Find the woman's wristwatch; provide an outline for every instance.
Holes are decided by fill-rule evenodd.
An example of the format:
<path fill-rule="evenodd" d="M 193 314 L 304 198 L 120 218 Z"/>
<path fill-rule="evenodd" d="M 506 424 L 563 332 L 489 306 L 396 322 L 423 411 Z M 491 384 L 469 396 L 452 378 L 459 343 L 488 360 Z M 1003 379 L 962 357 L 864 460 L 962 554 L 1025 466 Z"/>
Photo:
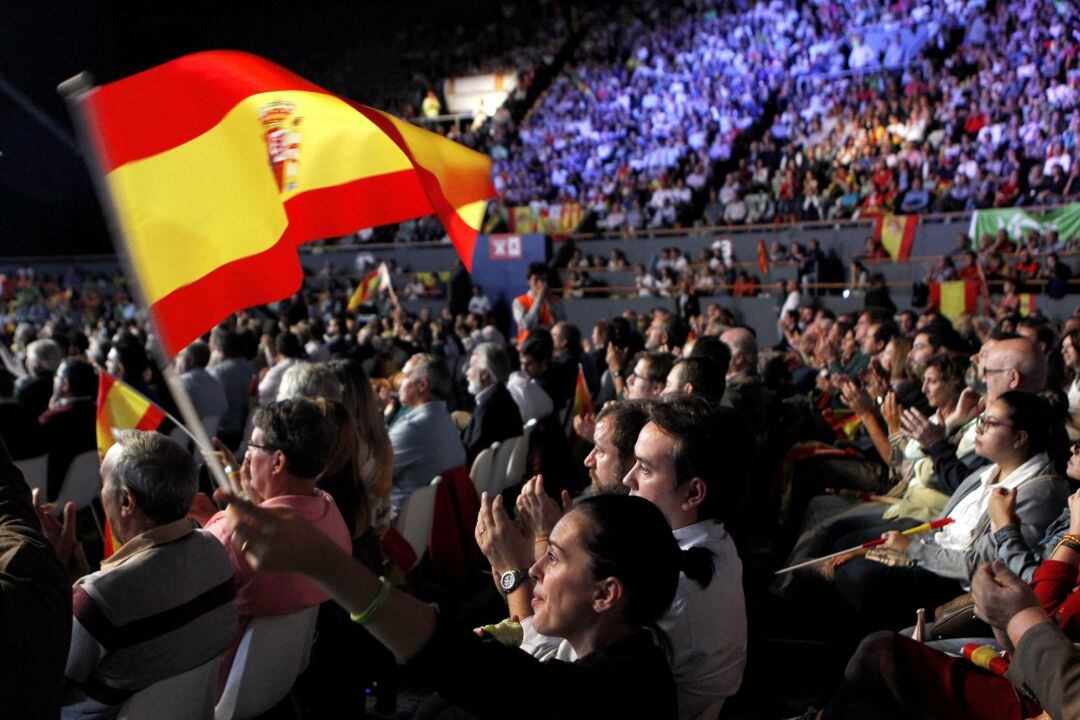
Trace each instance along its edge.
<path fill-rule="evenodd" d="M 527 571 L 521 570 L 511 570 L 500 574 L 500 587 L 504 595 L 508 596 L 516 590 L 528 577 Z"/>

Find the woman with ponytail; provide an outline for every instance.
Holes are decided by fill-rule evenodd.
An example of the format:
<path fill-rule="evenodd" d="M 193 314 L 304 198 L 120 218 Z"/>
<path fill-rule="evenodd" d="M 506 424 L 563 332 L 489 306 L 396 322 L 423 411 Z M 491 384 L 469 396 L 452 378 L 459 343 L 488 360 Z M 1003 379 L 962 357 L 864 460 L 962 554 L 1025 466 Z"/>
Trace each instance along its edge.
<path fill-rule="evenodd" d="M 675 598 L 656 622 L 669 650 L 681 720 L 717 716 L 726 698 L 738 691 L 746 658 L 746 619 L 740 559 L 723 522 L 736 508 L 750 470 L 745 459 L 753 456 L 754 439 L 746 417 L 730 409 L 719 408 L 704 398 L 677 396 L 648 405 L 649 422 L 641 430 L 634 449 L 635 463 L 623 481 L 633 495 L 647 499 L 662 511 L 682 552 L 678 559 L 679 581 Z M 571 660 L 576 656 L 564 636 L 543 632 L 531 617 L 523 620 L 524 638 L 521 648 L 538 657 Z M 512 565 L 521 560 L 501 559 L 503 539 L 482 535 L 477 537 L 494 568 L 502 562 Z M 511 614 L 530 615 L 529 608 L 515 607 L 511 598 Z"/>
<path fill-rule="evenodd" d="M 675 689 L 665 655 L 652 628 L 675 596 L 683 555 L 662 513 L 652 504 L 639 498 L 610 495 L 586 499 L 560 519 L 545 541 L 546 550 L 522 578 L 512 573 L 510 582 L 503 582 L 512 606 L 529 597 L 535 625 L 543 633 L 566 638 L 580 659 L 574 662 L 541 661 L 513 647 L 481 638 L 428 604 L 392 588 L 302 520 L 292 515 L 263 509 L 235 497 L 228 509 L 235 544 L 258 569 L 303 573 L 314 579 L 419 678 L 448 702 L 477 718 L 562 718 L 643 717 L 673 720 L 678 716 Z M 524 536 L 503 510 L 501 500 L 492 503 L 484 495 L 477 534 L 502 534 L 510 550 L 532 552 L 533 538 Z"/>

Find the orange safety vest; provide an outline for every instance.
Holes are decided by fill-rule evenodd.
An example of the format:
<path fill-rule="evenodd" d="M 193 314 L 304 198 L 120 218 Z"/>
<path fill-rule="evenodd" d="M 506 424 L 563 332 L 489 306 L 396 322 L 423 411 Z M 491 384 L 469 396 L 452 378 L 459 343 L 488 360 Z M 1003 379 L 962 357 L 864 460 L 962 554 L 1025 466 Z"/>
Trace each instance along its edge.
<path fill-rule="evenodd" d="M 552 326 L 554 323 L 554 318 L 550 311 L 548 303 L 545 301 L 541 306 L 539 313 L 539 321 L 541 325 Z M 527 314 L 531 310 L 533 303 L 533 298 L 528 292 L 517 297 L 516 301 L 520 302 Z M 517 344 L 520 346 L 529 335 L 529 331 L 523 327 L 519 327 L 519 333 L 517 337 Z"/>

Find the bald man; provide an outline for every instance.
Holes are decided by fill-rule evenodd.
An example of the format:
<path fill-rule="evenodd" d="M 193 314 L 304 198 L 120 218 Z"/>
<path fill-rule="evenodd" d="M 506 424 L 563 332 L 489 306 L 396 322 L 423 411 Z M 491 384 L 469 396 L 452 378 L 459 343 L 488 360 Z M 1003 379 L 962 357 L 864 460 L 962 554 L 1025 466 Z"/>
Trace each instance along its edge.
<path fill-rule="evenodd" d="M 724 401 L 741 412 L 749 419 L 755 435 L 759 436 L 765 431 L 766 419 L 764 395 L 757 371 L 758 349 L 756 338 L 752 332 L 746 328 L 738 327 L 729 329 L 721 334 L 720 339 L 732 353 L 726 378 L 726 388 L 724 392 Z"/>

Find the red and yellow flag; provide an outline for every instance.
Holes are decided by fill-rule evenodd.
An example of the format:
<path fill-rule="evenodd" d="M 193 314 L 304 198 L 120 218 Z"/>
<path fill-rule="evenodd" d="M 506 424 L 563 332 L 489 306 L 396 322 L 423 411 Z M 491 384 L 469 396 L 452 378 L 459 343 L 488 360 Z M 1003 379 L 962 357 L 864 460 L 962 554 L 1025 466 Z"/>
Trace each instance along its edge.
<path fill-rule="evenodd" d="M 303 243 L 434 213 L 440 218 L 467 268 L 471 268 L 474 245 L 488 199 L 495 196 L 488 157 L 377 110 L 343 99 L 262 58 L 232 50 L 191 54 L 89 92 L 84 107 L 103 173 L 125 237 L 127 251 L 168 353 L 173 354 L 236 310 L 278 300 L 298 290 L 303 274 L 295 248 Z"/>
<path fill-rule="evenodd" d="M 165 412 L 159 407 L 127 384 L 103 372 L 99 372 L 99 389 L 97 401 L 97 423 L 96 432 L 99 454 L 102 459 L 115 442 L 112 430 L 156 430 L 165 418 Z"/>
<path fill-rule="evenodd" d="M 910 255 L 915 231 L 918 221 L 918 215 L 900 215 L 886 214 L 878 217 L 875 222 L 874 234 L 893 260 L 907 260 Z"/>
<path fill-rule="evenodd" d="M 346 306 L 348 311 L 354 311 L 375 296 L 380 290 L 390 287 L 390 278 L 387 266 L 383 262 L 379 267 L 365 275 L 361 280 Z"/>
<path fill-rule="evenodd" d="M 590 414 L 594 412 L 594 406 L 583 372 L 582 366 L 579 363 L 577 378 L 575 388 L 573 406 L 573 416 L 582 416 Z"/>
<path fill-rule="evenodd" d="M 951 321 L 955 321 L 964 312 L 974 313 L 978 312 L 979 282 L 972 280 L 961 280 L 959 281 L 935 282 L 929 283 L 929 297 L 930 305 L 936 308 Z"/>
<path fill-rule="evenodd" d="M 133 429 L 144 430 L 156 430 L 165 418 L 165 412 L 159 407 L 125 383 L 104 372 L 99 372 L 99 389 L 97 402 L 96 432 L 99 455 L 102 459 L 115 442 L 113 431 Z M 112 535 L 107 519 L 103 529 L 104 557 L 109 557 L 122 546 Z"/>
<path fill-rule="evenodd" d="M 763 276 L 767 276 L 769 272 L 770 260 L 764 240 L 760 239 L 757 246 L 757 265 L 759 270 Z"/>
<path fill-rule="evenodd" d="M 1022 317 L 1028 317 L 1034 314 L 1037 309 L 1034 295 L 1030 293 L 1019 293 L 1020 302 L 1019 307 L 1019 312 Z"/>

